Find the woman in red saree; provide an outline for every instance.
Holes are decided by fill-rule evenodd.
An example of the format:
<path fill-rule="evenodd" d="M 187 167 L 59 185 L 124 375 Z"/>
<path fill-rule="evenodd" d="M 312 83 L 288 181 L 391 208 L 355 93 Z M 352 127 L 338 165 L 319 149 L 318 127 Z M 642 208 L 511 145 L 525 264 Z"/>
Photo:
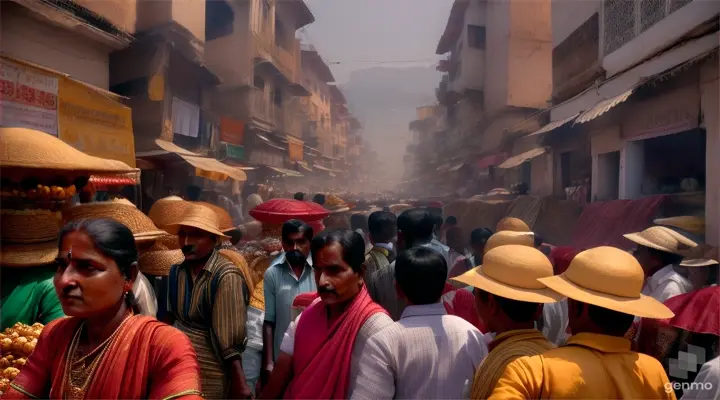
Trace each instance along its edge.
<path fill-rule="evenodd" d="M 54 284 L 64 311 L 70 317 L 57 320 L 45 327 L 27 364 L 12 383 L 4 398 L 56 398 L 79 399 L 121 398 L 126 399 L 151 398 L 178 398 L 197 399 L 202 398 L 198 363 L 191 343 L 183 333 L 150 317 L 134 314 L 133 278 L 137 275 L 137 252 L 132 234 L 127 227 L 111 220 L 99 219 L 79 221 L 66 226 L 60 234 L 60 247 Z"/>

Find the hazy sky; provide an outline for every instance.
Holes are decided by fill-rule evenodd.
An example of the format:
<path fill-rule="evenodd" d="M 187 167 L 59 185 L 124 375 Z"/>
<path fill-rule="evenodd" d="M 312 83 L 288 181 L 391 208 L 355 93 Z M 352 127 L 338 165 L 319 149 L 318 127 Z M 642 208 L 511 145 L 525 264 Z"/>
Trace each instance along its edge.
<path fill-rule="evenodd" d="M 306 0 L 317 21 L 305 28 L 306 35 L 301 32 L 302 38 L 313 43 L 325 60 L 331 62 L 342 62 L 338 65 L 330 65 L 338 83 L 345 83 L 351 71 L 381 65 L 385 66 L 434 65 L 439 57 L 434 55 L 436 46 L 445 26 L 453 0 Z M 422 61 L 411 63 L 395 63 L 395 61 L 417 61 Z M 390 62 L 385 64 L 373 63 L 377 61 Z"/>

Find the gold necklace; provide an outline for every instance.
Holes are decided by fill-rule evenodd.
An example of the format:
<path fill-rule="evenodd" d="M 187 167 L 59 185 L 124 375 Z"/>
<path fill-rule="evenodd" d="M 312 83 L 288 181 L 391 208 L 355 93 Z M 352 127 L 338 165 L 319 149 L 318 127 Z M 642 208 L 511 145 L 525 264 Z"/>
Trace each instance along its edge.
<path fill-rule="evenodd" d="M 87 388 L 92 379 L 97 368 L 101 362 L 109 348 L 111 348 L 121 328 L 124 324 L 133 314 L 131 313 L 121 322 L 113 333 L 109 337 L 93 350 L 84 356 L 80 358 L 79 349 L 79 344 L 82 331 L 84 327 L 84 321 L 80 326 L 76 332 L 71 342 L 69 349 L 65 367 L 65 373 L 63 378 L 62 391 L 67 399 L 84 399 Z M 91 362 L 86 365 L 85 361 L 94 354 L 97 354 Z"/>

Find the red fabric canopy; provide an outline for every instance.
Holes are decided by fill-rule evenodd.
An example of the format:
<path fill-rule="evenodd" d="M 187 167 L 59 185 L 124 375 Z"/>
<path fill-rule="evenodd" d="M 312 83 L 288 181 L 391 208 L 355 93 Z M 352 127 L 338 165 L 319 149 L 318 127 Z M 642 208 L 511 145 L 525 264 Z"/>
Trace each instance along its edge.
<path fill-rule="evenodd" d="M 667 321 L 669 325 L 694 333 L 709 334 L 720 336 L 720 286 L 712 286 L 703 289 L 676 296 L 667 300 L 664 304 L 674 312 L 675 316 Z"/>
<path fill-rule="evenodd" d="M 258 221 L 266 223 L 281 224 L 291 219 L 298 219 L 307 222 L 313 222 L 321 220 L 329 215 L 329 211 L 323 207 L 313 202 L 290 199 L 273 199 L 261 204 L 249 211 L 249 214 Z"/>

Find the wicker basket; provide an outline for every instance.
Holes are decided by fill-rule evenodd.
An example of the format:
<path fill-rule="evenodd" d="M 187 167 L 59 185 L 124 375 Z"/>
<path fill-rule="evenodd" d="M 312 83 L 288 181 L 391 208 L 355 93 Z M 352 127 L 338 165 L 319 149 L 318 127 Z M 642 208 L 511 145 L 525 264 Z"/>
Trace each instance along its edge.
<path fill-rule="evenodd" d="M 57 239 L 61 226 L 62 219 L 60 213 L 47 210 L 24 210 L 20 211 L 10 210 L 2 210 L 0 217 L 1 231 L 2 241 L 9 243 L 36 243 L 50 241 Z"/>

